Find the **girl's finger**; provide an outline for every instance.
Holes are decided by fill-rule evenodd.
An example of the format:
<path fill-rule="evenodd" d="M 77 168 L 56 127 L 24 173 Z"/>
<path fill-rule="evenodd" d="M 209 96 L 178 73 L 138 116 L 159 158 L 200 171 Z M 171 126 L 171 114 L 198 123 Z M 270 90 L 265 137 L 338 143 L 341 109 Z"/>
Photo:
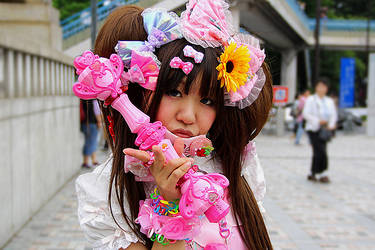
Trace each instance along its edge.
<path fill-rule="evenodd" d="M 168 179 L 168 181 L 171 185 L 176 186 L 180 178 L 189 170 L 192 165 L 191 161 L 187 161 L 182 165 L 174 170 L 170 175 Z"/>
<path fill-rule="evenodd" d="M 153 145 L 152 150 L 154 153 L 154 164 L 152 165 L 153 169 L 155 167 L 159 167 L 159 168 L 163 167 L 165 160 L 165 158 L 161 148 L 158 146 L 154 146 Z"/>
<path fill-rule="evenodd" d="M 179 158 L 173 159 L 167 162 L 167 163 L 164 168 L 166 171 L 170 171 L 169 172 L 167 176 L 167 177 L 176 169 L 180 167 L 187 162 L 193 163 L 193 159 L 192 158 L 188 158 L 184 157 L 185 158 Z"/>
<path fill-rule="evenodd" d="M 174 147 L 178 155 L 181 157 L 184 151 L 184 143 L 182 138 L 177 138 L 174 143 Z"/>
<path fill-rule="evenodd" d="M 136 158 L 141 161 L 144 162 L 148 162 L 150 160 L 150 156 L 146 151 L 138 150 L 131 148 L 127 148 L 123 150 L 124 154 L 129 155 Z"/>

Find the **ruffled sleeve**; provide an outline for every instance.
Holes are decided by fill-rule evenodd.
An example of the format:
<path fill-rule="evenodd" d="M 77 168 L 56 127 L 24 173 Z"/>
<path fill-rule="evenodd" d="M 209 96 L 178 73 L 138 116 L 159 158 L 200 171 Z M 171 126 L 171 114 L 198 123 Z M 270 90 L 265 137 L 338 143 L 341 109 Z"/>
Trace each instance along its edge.
<path fill-rule="evenodd" d="M 135 243 L 139 240 L 122 217 L 120 207 L 115 201 L 115 198 L 113 194 L 112 212 L 114 216 L 119 224 L 122 228 L 117 226 L 111 214 L 108 204 L 108 188 L 112 163 L 109 159 L 106 163 L 96 168 L 93 172 L 84 174 L 78 177 L 76 181 L 76 189 L 78 200 L 78 214 L 80 225 L 87 239 L 94 249 L 106 250 L 123 248 L 126 249 L 131 243 Z M 125 200 L 124 207 L 126 214 L 130 214 L 129 206 Z"/>
<path fill-rule="evenodd" d="M 241 174 L 242 174 L 248 183 L 251 189 L 258 204 L 260 210 L 263 214 L 265 211 L 262 202 L 265 196 L 266 192 L 266 183 L 263 170 L 261 165 L 257 154 L 255 148 L 255 143 L 250 142 L 245 149 L 247 152 L 245 153 L 246 157 L 244 160 L 244 162 Z"/>

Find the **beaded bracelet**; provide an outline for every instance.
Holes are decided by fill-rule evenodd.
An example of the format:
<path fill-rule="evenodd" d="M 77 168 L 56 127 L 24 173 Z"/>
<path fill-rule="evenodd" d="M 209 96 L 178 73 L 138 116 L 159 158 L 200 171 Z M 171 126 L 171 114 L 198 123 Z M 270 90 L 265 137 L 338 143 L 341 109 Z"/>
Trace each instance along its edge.
<path fill-rule="evenodd" d="M 156 187 L 154 190 L 154 191 L 150 196 L 153 201 L 154 211 L 157 214 L 161 216 L 163 215 L 165 216 L 169 216 L 169 215 L 173 216 L 178 214 L 179 212 L 179 204 L 178 206 L 179 199 L 177 199 L 173 201 L 167 201 L 162 197 Z"/>
<path fill-rule="evenodd" d="M 175 243 L 175 240 L 186 240 L 191 239 L 198 234 L 201 224 L 201 218 L 196 217 L 188 218 L 183 218 L 178 209 L 178 199 L 171 202 L 165 201 L 157 190 L 155 189 L 150 198 L 140 202 L 140 209 L 137 217 L 135 221 L 136 223 L 140 224 L 142 233 L 152 240 L 164 245 Z"/>
<path fill-rule="evenodd" d="M 173 201 L 167 201 L 162 197 L 157 188 L 155 188 L 153 194 L 152 192 L 150 196 L 152 200 L 152 205 L 154 208 L 154 213 L 158 214 L 160 216 L 169 216 L 169 215 L 173 216 L 178 214 L 179 213 L 178 206 L 179 199 L 177 199 Z M 160 234 L 154 232 L 150 238 L 151 241 L 155 242 L 155 241 L 163 245 L 165 245 L 172 244 L 176 242 L 176 240 L 170 240 L 164 237 L 164 235 Z"/>
<path fill-rule="evenodd" d="M 150 240 L 154 242 L 156 241 L 161 244 L 164 245 L 173 244 L 177 241 L 175 240 L 170 240 L 165 238 L 164 235 L 159 234 L 155 233 L 153 233 L 153 234 L 150 239 Z"/>

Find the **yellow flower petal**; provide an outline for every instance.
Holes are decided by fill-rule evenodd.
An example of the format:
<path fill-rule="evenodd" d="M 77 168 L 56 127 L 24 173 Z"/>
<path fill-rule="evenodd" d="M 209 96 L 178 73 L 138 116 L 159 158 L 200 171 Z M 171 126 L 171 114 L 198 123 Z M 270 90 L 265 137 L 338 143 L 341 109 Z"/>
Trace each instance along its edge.
<path fill-rule="evenodd" d="M 226 47 L 224 51 L 220 56 L 220 64 L 216 68 L 219 72 L 218 76 L 218 80 L 221 80 L 221 87 L 226 86 L 227 91 L 229 92 L 231 91 L 236 92 L 241 86 L 245 84 L 248 77 L 248 72 L 250 68 L 249 63 L 251 59 L 250 57 L 250 53 L 247 47 L 242 45 L 238 47 L 236 43 L 232 43 Z M 233 64 L 233 68 L 231 72 L 227 72 L 227 64 L 229 61 Z"/>

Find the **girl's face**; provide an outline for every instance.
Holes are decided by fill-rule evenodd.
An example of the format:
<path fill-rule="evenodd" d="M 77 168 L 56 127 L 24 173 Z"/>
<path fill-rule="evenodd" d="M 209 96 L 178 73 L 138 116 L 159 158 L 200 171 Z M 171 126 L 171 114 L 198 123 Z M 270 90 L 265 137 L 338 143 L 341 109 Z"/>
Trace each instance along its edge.
<path fill-rule="evenodd" d="M 213 101 L 209 98 L 200 96 L 199 92 L 200 86 L 200 81 L 194 81 L 188 94 L 184 94 L 184 83 L 180 84 L 177 89 L 174 89 L 165 93 L 162 98 L 160 104 L 156 117 L 156 120 L 161 121 L 168 130 L 177 136 L 184 138 L 189 138 L 195 136 L 207 134 L 213 123 L 216 117 L 216 112 Z"/>

